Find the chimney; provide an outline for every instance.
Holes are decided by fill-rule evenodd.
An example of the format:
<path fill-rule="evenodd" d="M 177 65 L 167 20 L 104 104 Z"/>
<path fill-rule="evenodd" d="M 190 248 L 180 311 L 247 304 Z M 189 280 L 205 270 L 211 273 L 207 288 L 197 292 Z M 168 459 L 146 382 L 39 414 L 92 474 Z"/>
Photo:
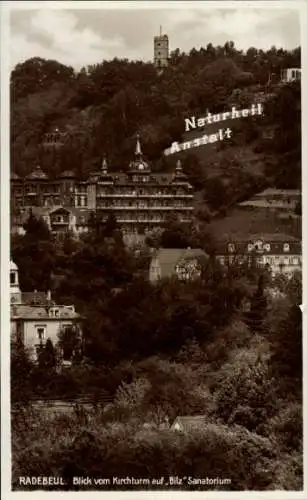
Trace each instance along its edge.
<path fill-rule="evenodd" d="M 47 300 L 50 301 L 51 301 L 51 292 L 49 289 L 47 292 Z"/>

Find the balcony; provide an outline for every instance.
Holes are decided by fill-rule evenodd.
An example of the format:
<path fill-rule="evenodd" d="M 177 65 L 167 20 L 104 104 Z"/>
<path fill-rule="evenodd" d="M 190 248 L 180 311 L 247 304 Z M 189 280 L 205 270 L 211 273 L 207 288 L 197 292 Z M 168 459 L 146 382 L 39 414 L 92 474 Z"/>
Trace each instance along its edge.
<path fill-rule="evenodd" d="M 64 220 L 60 221 L 50 221 L 51 226 L 57 226 L 57 227 L 61 226 L 65 226 L 69 225 L 69 221 L 65 221 Z"/>
<path fill-rule="evenodd" d="M 165 198 L 169 199 L 173 198 L 180 197 L 191 199 L 193 199 L 195 195 L 191 194 L 179 194 L 175 193 L 171 194 L 141 194 L 137 193 L 111 194 L 105 194 L 97 192 L 96 195 L 97 198 L 151 198 Z"/>
<path fill-rule="evenodd" d="M 117 222 L 120 224 L 125 223 L 140 224 L 144 224 L 148 223 L 153 224 L 159 224 L 165 221 L 163 220 L 165 219 L 161 218 L 156 220 L 148 219 L 139 219 L 141 220 L 135 219 L 117 219 Z"/>
<path fill-rule="evenodd" d="M 177 210 L 193 211 L 194 207 L 190 206 L 185 207 L 179 206 L 164 206 L 166 207 L 160 206 L 151 206 L 147 207 L 141 206 L 118 206 L 114 205 L 106 207 L 107 206 L 101 206 L 97 205 L 97 210 L 107 210 L 118 211 L 116 210 L 129 212 L 130 211 L 140 211 L 144 210 L 149 211 L 155 211 L 160 210 L 165 211 L 174 210 L 179 211 Z"/>
<path fill-rule="evenodd" d="M 155 219 L 136 219 L 138 218 L 133 219 L 129 218 L 117 219 L 118 224 L 128 223 L 133 224 L 160 224 L 165 222 L 165 219 L 162 217 Z M 192 219 L 186 219 L 180 218 L 180 222 L 185 223 L 190 223 Z"/>

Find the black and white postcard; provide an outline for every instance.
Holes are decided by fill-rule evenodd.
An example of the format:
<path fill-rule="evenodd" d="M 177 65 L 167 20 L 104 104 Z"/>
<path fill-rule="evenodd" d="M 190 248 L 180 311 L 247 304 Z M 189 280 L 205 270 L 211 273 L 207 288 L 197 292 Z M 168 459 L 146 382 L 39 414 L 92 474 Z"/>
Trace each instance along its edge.
<path fill-rule="evenodd" d="M 47 492 L 109 495 L 130 492 L 130 499 L 145 494 L 175 496 L 179 492 L 204 497 L 219 492 L 236 498 L 241 491 L 303 495 L 303 418 L 302 177 L 302 5 L 294 2 L 30 2 L 2 2 L 1 166 L 2 294 L 1 362 L 2 368 L 2 467 L 5 499 L 16 493 L 31 492 L 36 498 Z"/>

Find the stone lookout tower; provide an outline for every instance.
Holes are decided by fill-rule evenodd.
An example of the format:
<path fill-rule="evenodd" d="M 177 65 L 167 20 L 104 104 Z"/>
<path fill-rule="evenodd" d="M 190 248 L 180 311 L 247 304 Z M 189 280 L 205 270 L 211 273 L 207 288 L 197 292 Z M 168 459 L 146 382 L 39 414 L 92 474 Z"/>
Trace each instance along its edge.
<path fill-rule="evenodd" d="M 163 36 L 162 32 L 162 28 L 160 25 L 160 32 L 159 36 L 155 36 L 154 39 L 154 64 L 157 69 L 159 69 L 164 68 L 168 66 L 169 58 L 169 41 L 168 36 L 164 34 Z"/>

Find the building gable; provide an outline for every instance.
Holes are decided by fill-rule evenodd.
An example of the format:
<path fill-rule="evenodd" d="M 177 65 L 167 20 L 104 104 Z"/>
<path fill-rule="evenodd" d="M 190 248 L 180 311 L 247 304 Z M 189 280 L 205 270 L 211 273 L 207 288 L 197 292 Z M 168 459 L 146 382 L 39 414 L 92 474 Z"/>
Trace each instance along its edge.
<path fill-rule="evenodd" d="M 50 216 L 62 215 L 69 216 L 71 215 L 71 211 L 63 207 L 60 207 L 54 210 L 51 210 L 49 213 Z"/>

